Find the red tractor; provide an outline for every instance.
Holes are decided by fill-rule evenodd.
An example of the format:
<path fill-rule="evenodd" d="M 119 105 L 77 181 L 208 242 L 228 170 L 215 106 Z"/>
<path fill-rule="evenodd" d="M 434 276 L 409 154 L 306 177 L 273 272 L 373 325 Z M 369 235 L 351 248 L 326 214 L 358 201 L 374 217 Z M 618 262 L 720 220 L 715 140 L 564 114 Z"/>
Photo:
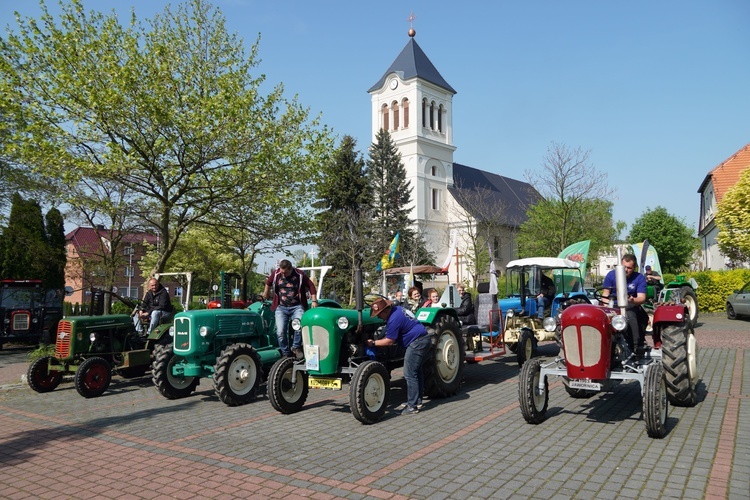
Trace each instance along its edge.
<path fill-rule="evenodd" d="M 611 391 L 614 386 L 625 380 L 636 380 L 640 384 L 643 403 L 643 415 L 648 435 L 654 438 L 665 437 L 668 403 L 678 406 L 694 406 L 697 402 L 696 386 L 698 382 L 697 345 L 687 306 L 678 292 L 672 291 L 667 300 L 663 293 L 654 310 L 653 326 L 655 333 L 661 333 L 662 349 L 647 349 L 641 356 L 633 353 L 625 340 L 628 327 L 624 307 L 617 309 L 584 303 L 572 299 L 562 306 L 555 317 L 545 319 L 545 328 L 556 331 L 561 350 L 555 360 L 533 360 L 523 365 L 519 378 L 519 400 L 522 413 L 526 421 L 532 424 L 539 424 L 544 420 L 548 404 L 548 378 L 555 376 L 560 377 L 569 395 L 575 398 L 591 397 L 598 392 Z M 617 277 L 618 304 L 627 304 L 624 267 L 619 264 L 616 269 Z"/>

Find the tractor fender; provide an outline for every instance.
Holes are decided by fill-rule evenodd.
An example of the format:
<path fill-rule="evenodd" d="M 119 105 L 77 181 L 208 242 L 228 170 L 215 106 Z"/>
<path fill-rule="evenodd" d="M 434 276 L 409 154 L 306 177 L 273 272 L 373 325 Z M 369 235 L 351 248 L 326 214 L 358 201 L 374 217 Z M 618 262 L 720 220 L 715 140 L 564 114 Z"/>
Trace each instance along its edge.
<path fill-rule="evenodd" d="M 685 321 L 687 317 L 686 309 L 684 305 L 664 305 L 656 308 L 654 310 L 653 324 L 666 323 L 674 323 L 676 322 L 681 323 Z"/>

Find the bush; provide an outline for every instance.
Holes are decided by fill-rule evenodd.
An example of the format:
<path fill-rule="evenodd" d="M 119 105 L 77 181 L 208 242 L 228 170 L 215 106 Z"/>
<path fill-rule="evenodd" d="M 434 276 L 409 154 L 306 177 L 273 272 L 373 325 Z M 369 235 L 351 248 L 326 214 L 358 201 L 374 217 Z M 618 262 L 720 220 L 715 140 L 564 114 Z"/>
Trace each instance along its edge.
<path fill-rule="evenodd" d="M 736 290 L 740 288 L 750 280 L 750 269 L 738 269 L 729 271 L 705 271 L 686 273 L 686 279 L 694 278 L 698 285 L 697 294 L 699 309 L 703 312 L 719 312 L 725 310 L 726 298 Z"/>

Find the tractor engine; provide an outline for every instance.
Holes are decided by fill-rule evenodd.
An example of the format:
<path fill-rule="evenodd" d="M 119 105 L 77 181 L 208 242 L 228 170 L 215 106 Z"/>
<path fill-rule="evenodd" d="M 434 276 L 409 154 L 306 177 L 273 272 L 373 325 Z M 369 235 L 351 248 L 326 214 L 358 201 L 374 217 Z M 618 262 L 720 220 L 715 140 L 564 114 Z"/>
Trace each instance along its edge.
<path fill-rule="evenodd" d="M 583 379 L 598 380 L 608 378 L 610 371 L 613 354 L 613 346 L 620 346 L 616 339 L 616 333 L 612 326 L 612 316 L 602 309 L 597 307 L 585 304 L 576 304 L 565 309 L 561 316 L 561 336 L 568 376 L 572 379 Z"/>

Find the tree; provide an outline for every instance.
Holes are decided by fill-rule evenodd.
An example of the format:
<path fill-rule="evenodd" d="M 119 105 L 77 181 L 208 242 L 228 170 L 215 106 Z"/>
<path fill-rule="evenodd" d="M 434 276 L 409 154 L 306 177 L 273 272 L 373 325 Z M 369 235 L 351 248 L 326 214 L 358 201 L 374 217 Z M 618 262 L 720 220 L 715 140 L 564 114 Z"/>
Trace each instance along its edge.
<path fill-rule="evenodd" d="M 52 208 L 47 213 L 45 217 L 45 229 L 48 246 L 48 257 L 45 259 L 48 266 L 46 288 L 62 289 L 65 285 L 65 270 L 67 261 L 66 248 L 66 241 L 64 227 L 64 220 L 60 211 L 56 208 Z"/>
<path fill-rule="evenodd" d="M 658 206 L 654 209 L 645 211 L 632 225 L 628 239 L 631 243 L 640 242 L 648 239 L 650 244 L 654 246 L 658 253 L 660 264 L 663 271 L 675 273 L 686 267 L 695 251 L 699 248 L 699 240 L 694 236 L 693 231 L 684 221 L 668 213 L 664 207 Z"/>
<path fill-rule="evenodd" d="M 81 0 L 64 3 L 58 24 L 43 5 L 41 22 L 31 19 L 19 22 L 19 30 L 1 42 L 0 89 L 6 97 L 16 125 L 7 154 L 41 174 L 69 186 L 81 179 L 116 181 L 140 198 L 138 216 L 159 233 L 161 243 L 153 271 L 162 272 L 181 235 L 195 222 L 211 222 L 212 208 L 237 196 L 236 186 L 271 185 L 277 188 L 268 210 L 272 211 L 295 197 L 287 182 L 312 178 L 330 145 L 329 132 L 295 100 L 284 99 L 281 84 L 265 96 L 260 92 L 265 76 L 250 76 L 258 63 L 258 38 L 246 58 L 241 40 L 227 32 L 223 16 L 205 0 L 191 0 L 172 12 L 168 7 L 145 27 L 132 15 L 127 26 L 120 24 L 116 14 L 85 13 Z"/>
<path fill-rule="evenodd" d="M 590 255 L 594 257 L 614 245 L 620 232 L 626 225 L 622 222 L 612 222 L 612 203 L 608 201 L 614 192 L 606 185 L 606 175 L 596 170 L 590 163 L 588 151 L 584 152 L 579 148 L 571 150 L 564 145 L 553 142 L 548 149 L 542 165 L 542 174 L 526 172 L 527 181 L 536 187 L 544 198 L 528 210 L 526 222 L 522 224 L 518 239 L 519 255 L 527 257 L 538 256 L 557 256 L 566 246 L 581 240 L 591 240 Z"/>
<path fill-rule="evenodd" d="M 317 186 L 318 201 L 317 206 L 321 209 L 316 217 L 316 225 L 318 232 L 317 244 L 320 251 L 321 264 L 334 266 L 327 288 L 340 297 L 348 295 L 352 302 L 354 271 L 358 260 L 363 258 L 371 238 L 370 206 L 371 198 L 365 170 L 365 163 L 356 150 L 356 140 L 346 134 L 334 153 L 332 161 L 324 166 L 322 178 Z"/>
<path fill-rule="evenodd" d="M 431 256 L 427 250 L 423 237 L 412 229 L 413 220 L 409 219 L 409 211 L 408 207 L 412 200 L 411 195 L 412 189 L 410 182 L 406 180 L 406 171 L 401 161 L 401 156 L 388 131 L 381 128 L 376 135 L 376 140 L 369 146 L 369 159 L 367 163 L 367 174 L 372 194 L 373 241 L 376 246 L 369 251 L 365 262 L 366 270 L 375 269 L 383 254 L 395 235 L 400 232 L 400 252 L 403 257 L 409 257 L 408 264 L 419 264 L 430 263 Z"/>
<path fill-rule="evenodd" d="M 721 252 L 734 263 L 750 262 L 750 168 L 746 168 L 742 173 L 737 183 L 727 191 L 718 207 L 718 211 L 715 218 L 719 231 L 717 239 Z"/>
<path fill-rule="evenodd" d="M 59 285 L 59 277 L 50 275 L 50 268 L 48 260 L 51 253 L 40 205 L 36 201 L 24 199 L 17 193 L 12 196 L 11 209 L 7 227 L 3 230 L 0 248 L 0 273 L 3 278 L 16 279 L 41 279 L 45 284 L 51 279 L 55 280 L 55 285 Z"/>

